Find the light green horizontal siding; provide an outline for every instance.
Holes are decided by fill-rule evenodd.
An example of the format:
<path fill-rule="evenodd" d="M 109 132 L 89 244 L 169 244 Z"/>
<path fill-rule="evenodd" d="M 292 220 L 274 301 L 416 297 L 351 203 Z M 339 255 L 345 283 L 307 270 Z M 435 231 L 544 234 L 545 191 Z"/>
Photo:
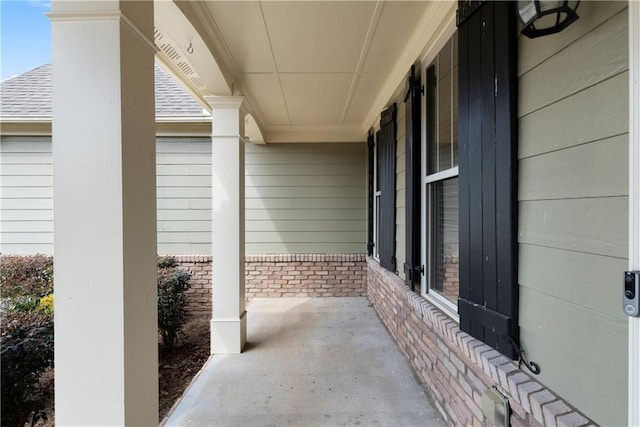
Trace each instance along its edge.
<path fill-rule="evenodd" d="M 355 232 L 359 233 L 366 232 L 366 222 L 360 219 L 352 220 L 315 220 L 311 221 L 307 220 L 278 220 L 269 219 L 265 220 L 251 220 L 246 222 L 246 232 L 266 232 L 273 233 L 294 232 L 298 233 L 311 232 L 323 232 L 330 230 L 341 232 Z"/>
<path fill-rule="evenodd" d="M 593 197 L 626 196 L 628 184 L 628 159 L 627 155 L 628 135 L 625 134 L 537 156 L 521 159 L 519 165 L 519 200 L 556 199 Z"/>
<path fill-rule="evenodd" d="M 622 318 L 620 306 L 621 300 L 619 290 L 620 272 L 626 270 L 627 264 L 625 259 L 579 252 L 575 251 L 521 243 L 519 247 L 519 262 L 520 286 L 528 288 L 540 293 L 550 295 L 569 304 L 584 307 L 587 312 L 598 311 L 611 314 L 615 317 Z M 521 300 L 526 303 L 527 299 L 524 295 Z M 524 310 L 528 304 L 522 304 Z"/>
<path fill-rule="evenodd" d="M 318 179 L 322 179 L 327 176 L 336 176 L 345 177 L 346 180 L 359 178 L 361 181 L 365 176 L 365 164 L 336 164 L 332 163 L 324 164 L 306 164 L 302 163 L 286 164 L 254 164 L 246 163 L 246 174 L 255 178 L 263 176 L 272 176 L 285 175 L 315 177 Z M 250 157 L 251 153 L 247 153 L 247 157 Z M 270 144 L 265 147 L 274 146 Z M 298 144 L 302 146 L 307 144 Z"/>
<path fill-rule="evenodd" d="M 602 197 L 600 198 L 588 198 L 524 201 L 520 203 L 519 234 L 519 242 L 528 244 L 613 257 L 626 258 L 628 251 L 628 229 L 627 225 L 628 211 L 628 197 Z"/>
<path fill-rule="evenodd" d="M 612 137 L 617 135 L 626 134 L 628 127 L 628 118 L 619 112 L 628 110 L 628 72 L 623 72 L 599 84 L 586 89 L 570 97 L 523 117 L 519 121 L 519 137 L 521 142 L 518 154 L 520 158 L 526 158 Z M 592 99 L 597 99 L 601 102 L 594 103 Z M 544 122 L 544 126 L 539 125 Z"/>
<path fill-rule="evenodd" d="M 0 141 L 0 253 L 28 254 L 33 253 L 51 253 L 53 242 L 53 203 L 51 142 L 49 137 L 17 137 L 1 136 Z"/>
<path fill-rule="evenodd" d="M 163 245 L 166 243 L 180 244 L 201 243 L 211 245 L 211 232 L 188 232 L 183 229 L 179 231 L 158 231 L 158 252 L 161 254 L 167 254 Z"/>
<path fill-rule="evenodd" d="M 323 182 L 318 182 L 316 187 L 302 187 L 292 186 L 270 187 L 247 187 L 245 193 L 246 199 L 254 199 L 258 198 L 263 199 L 282 198 L 283 194 L 291 198 L 297 198 L 336 199 L 340 198 L 355 199 L 362 198 L 362 186 L 353 186 L 329 187 L 321 186 Z M 252 181 L 256 186 L 254 179 Z"/>
<path fill-rule="evenodd" d="M 258 253 L 363 253 L 366 249 L 366 148 L 364 144 L 271 144 L 264 146 L 246 145 L 245 208 L 246 218 L 246 250 L 247 254 Z"/>
<path fill-rule="evenodd" d="M 627 322 L 620 309 L 620 280 L 627 265 L 628 237 L 628 114 L 627 15 L 625 2 L 582 2 L 580 8 L 580 19 L 560 34 L 531 40 L 521 36 L 519 40 L 519 245 L 520 323 L 521 341 L 529 358 L 541 365 L 540 381 L 601 425 L 622 425 L 626 423 L 627 405 Z"/>
<path fill-rule="evenodd" d="M 247 174 L 245 184 L 247 188 L 251 188 L 254 184 L 254 180 L 258 180 L 261 188 L 273 187 L 277 188 L 285 186 L 290 187 L 302 187 L 302 189 L 309 187 L 318 187 L 319 180 L 317 176 L 291 175 L 271 175 L 273 176 L 258 175 L 252 176 Z M 322 176 L 322 188 L 339 187 L 343 187 L 345 182 L 345 176 Z M 356 180 L 362 177 L 358 169 L 353 175 L 349 175 L 346 179 L 351 180 Z"/>
<path fill-rule="evenodd" d="M 312 209 L 323 209 L 332 210 L 365 208 L 366 202 L 366 197 L 356 198 L 324 198 L 302 197 L 298 198 L 292 197 L 286 197 L 286 194 L 282 194 L 283 197 L 275 198 L 259 198 L 247 199 L 245 208 L 248 210 L 277 209 L 297 209 L 301 210 Z"/>
<path fill-rule="evenodd" d="M 578 39 L 566 48 L 557 52 L 542 63 L 520 76 L 519 82 L 520 94 L 525 96 L 519 96 L 519 115 L 525 115 L 565 98 L 614 76 L 628 69 L 627 15 L 624 11 L 615 15 Z M 539 39 L 540 44 L 549 43 L 558 44 L 557 39 Z M 527 55 L 526 46 L 520 49 L 521 55 Z M 581 15 L 585 14 L 587 7 L 581 10 Z M 541 85 L 542 80 L 545 84 Z"/>
<path fill-rule="evenodd" d="M 627 7 L 626 2 L 622 1 L 589 1 L 589 5 L 586 9 L 582 3 L 578 11 L 580 18 L 561 32 L 553 35 L 553 41 L 540 38 L 532 39 L 521 37 L 519 41 L 519 50 L 525 54 L 518 55 L 518 73 L 521 75 L 540 65 L 542 63 L 599 26 L 604 22 Z"/>
<path fill-rule="evenodd" d="M 262 221 L 266 220 L 275 221 L 280 221 L 284 220 L 289 221 L 303 220 L 307 222 L 323 221 L 358 222 L 362 222 L 362 209 L 359 207 L 355 208 L 327 209 L 314 209 L 310 210 L 294 209 L 283 209 L 277 208 L 267 209 L 255 209 L 247 210 L 245 217 L 246 221 Z"/>
<path fill-rule="evenodd" d="M 209 242 L 202 243 L 194 242 L 185 243 L 183 242 L 176 243 L 162 242 L 163 253 L 166 254 L 211 254 L 211 243 Z"/>
<path fill-rule="evenodd" d="M 163 253 L 178 253 L 191 254 L 210 253 L 211 227 L 211 161 L 210 142 L 208 138 L 158 138 L 157 142 L 158 252 Z M 1 137 L 0 150 L 0 253 L 53 253 L 53 206 L 51 148 L 51 139 L 47 137 Z"/>
<path fill-rule="evenodd" d="M 209 138 L 157 138 L 157 206 L 158 254 L 211 254 L 211 143 Z"/>

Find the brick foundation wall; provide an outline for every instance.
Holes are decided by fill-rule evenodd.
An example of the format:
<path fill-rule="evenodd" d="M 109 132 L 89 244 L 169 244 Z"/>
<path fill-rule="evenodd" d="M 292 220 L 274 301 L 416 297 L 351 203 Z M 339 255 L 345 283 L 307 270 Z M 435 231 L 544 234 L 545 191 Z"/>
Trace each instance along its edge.
<path fill-rule="evenodd" d="M 246 281 L 245 290 L 247 299 L 257 297 L 335 297 L 362 296 L 366 295 L 366 256 L 362 254 L 288 254 L 286 255 L 250 255 L 246 256 L 245 269 Z"/>
<path fill-rule="evenodd" d="M 180 268 L 185 271 L 191 274 L 190 287 L 186 292 L 187 298 L 187 313 L 190 315 L 210 314 L 212 309 L 212 290 L 211 267 L 211 256 L 205 255 L 188 255 L 184 256 L 175 256 Z"/>
<path fill-rule="evenodd" d="M 483 393 L 490 387 L 494 387 L 509 399 L 512 412 L 511 425 L 516 427 L 545 425 L 562 427 L 590 425 L 594 423 L 524 371 L 518 368 L 517 364 L 478 340 L 461 331 L 456 323 L 422 297 L 410 290 L 398 276 L 381 268 L 376 261 L 368 259 L 368 297 L 382 321 L 409 361 L 414 371 L 449 425 L 488 425 L 481 409 Z"/>
<path fill-rule="evenodd" d="M 333 297 L 362 296 L 366 295 L 367 277 L 366 256 L 362 254 L 259 254 L 255 255 L 247 255 L 245 259 L 245 293 L 247 302 L 256 297 Z M 192 275 L 191 287 L 188 291 L 188 312 L 193 315 L 211 313 L 211 256 L 199 256 L 175 256 L 183 269 Z"/>

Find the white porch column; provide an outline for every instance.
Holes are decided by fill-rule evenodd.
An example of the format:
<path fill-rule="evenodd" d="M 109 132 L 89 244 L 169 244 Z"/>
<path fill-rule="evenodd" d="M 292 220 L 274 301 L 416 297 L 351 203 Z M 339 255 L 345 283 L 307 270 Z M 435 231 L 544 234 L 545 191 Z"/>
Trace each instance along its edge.
<path fill-rule="evenodd" d="M 245 208 L 244 121 L 246 111 L 243 107 L 243 98 L 237 96 L 205 97 L 212 109 L 212 219 L 213 223 L 212 244 L 213 315 L 211 323 L 211 354 L 240 353 L 246 341 L 245 280 L 244 274 L 245 246 Z"/>
<path fill-rule="evenodd" d="M 158 425 L 158 410 L 156 264 L 156 220 L 154 86 L 153 2 L 109 1 L 54 1 L 52 5 L 53 134 L 55 298 L 55 420 L 57 425 Z"/>

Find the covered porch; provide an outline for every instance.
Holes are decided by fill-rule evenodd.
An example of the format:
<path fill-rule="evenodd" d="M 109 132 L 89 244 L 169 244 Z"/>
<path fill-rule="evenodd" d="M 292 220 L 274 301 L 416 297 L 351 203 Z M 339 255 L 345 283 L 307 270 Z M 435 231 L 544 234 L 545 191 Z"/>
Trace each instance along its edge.
<path fill-rule="evenodd" d="M 56 268 L 56 421 L 60 424 L 118 424 L 147 425 L 156 423 L 157 375 L 156 371 L 154 281 L 156 246 L 155 156 L 153 114 L 153 59 L 175 76 L 211 115 L 211 190 L 213 313 L 211 324 L 212 355 L 240 353 L 246 344 L 245 275 L 245 144 L 365 144 L 369 128 L 390 97 L 401 92 L 406 71 L 424 48 L 424 40 L 434 40 L 445 27 L 454 25 L 455 2 L 213 2 L 131 1 L 87 2 L 53 0 L 50 18 L 52 22 L 54 241 Z M 350 215 L 359 222 L 356 229 L 345 229 L 344 221 L 328 234 L 320 230 L 307 232 L 305 223 L 295 233 L 316 236 L 299 243 L 295 236 L 286 251 L 305 245 L 306 253 L 366 252 L 366 217 Z M 106 262 L 114 267 L 87 286 L 83 278 Z M 329 165 L 321 178 L 335 170 L 329 186 L 338 187 L 346 172 Z M 340 193 L 341 200 L 352 198 L 364 214 L 366 194 Z M 74 350 L 77 337 L 89 335 L 89 330 L 100 331 L 87 337 L 84 355 Z M 320 192 L 314 205 L 322 211 L 321 202 L 338 203 Z M 363 157 L 357 171 L 361 187 L 365 180 Z M 99 307 L 90 302 L 101 294 Z M 95 362 L 105 367 L 95 373 Z M 345 235 L 350 239 L 333 244 Z"/>
<path fill-rule="evenodd" d="M 248 341 L 242 355 L 217 355 L 210 359 L 162 424 L 166 426 L 200 425 L 357 426 L 421 425 L 438 426 L 445 424 L 412 373 L 406 360 L 384 328 L 365 297 L 346 298 L 255 298 L 248 307 Z"/>
<path fill-rule="evenodd" d="M 628 423 L 640 423 L 640 322 L 611 308 L 620 291 L 612 279 L 623 264 L 640 269 L 639 141 L 638 136 L 640 7 L 636 2 L 600 3 L 582 8 L 592 12 L 549 45 L 518 41 L 528 57 L 514 55 L 515 44 L 503 47 L 512 55 L 499 64 L 500 43 L 465 53 L 482 65 L 485 57 L 497 61 L 495 76 L 482 67 L 482 99 L 490 99 L 495 126 L 509 127 L 510 150 L 502 163 L 521 163 L 526 184 L 509 188 L 512 206 L 526 206 L 529 216 L 511 212 L 511 239 L 509 316 L 485 315 L 504 324 L 499 331 L 516 330 L 513 345 L 493 327 L 460 322 L 456 291 L 448 296 L 431 288 L 429 203 L 423 193 L 437 180 L 457 180 L 458 166 L 454 164 L 454 118 L 445 115 L 452 168 L 426 176 L 429 135 L 429 102 L 428 65 L 442 60 L 451 71 L 457 68 L 456 10 L 469 2 L 440 1 L 268 2 L 180 1 L 52 1 L 53 50 L 53 169 L 56 318 L 56 423 L 62 425 L 157 425 L 157 324 L 155 282 L 157 246 L 156 161 L 153 63 L 160 62 L 211 114 L 211 244 L 212 284 L 211 353 L 215 355 L 166 423 L 173 425 L 211 421 L 204 398 L 234 397 L 244 389 L 263 408 L 277 399 L 276 381 L 267 382 L 263 391 L 244 376 L 268 367 L 270 375 L 298 372 L 289 380 L 302 381 L 316 373 L 319 382 L 330 381 L 332 363 L 342 385 L 366 366 L 368 392 L 390 393 L 396 385 L 402 389 L 407 424 L 427 419 L 439 422 L 414 379 L 403 368 L 382 327 L 350 326 L 361 317 L 378 321 L 363 300 L 274 301 L 256 304 L 255 317 L 245 309 L 246 254 L 355 254 L 367 253 L 369 295 L 377 312 L 434 398 L 450 406 L 439 408 L 449 424 L 495 421 L 479 409 L 486 394 L 496 389 L 514 409 L 516 423 L 582 425 L 592 421 L 582 415 L 598 397 L 571 381 L 582 372 L 597 372 L 584 381 L 594 386 L 604 377 L 610 390 L 627 383 L 630 391 L 617 393 L 615 406 L 599 404 L 594 417 L 605 421 L 628 409 Z M 289 393 L 296 384 L 281 383 L 290 390 L 279 397 L 304 413 L 282 416 L 287 410 L 275 411 L 272 423 L 315 424 L 321 416 L 330 423 L 397 424 L 398 407 L 374 408 L 356 420 L 329 393 L 305 406 L 315 388 L 306 384 L 301 395 Z M 565 313 L 564 306 L 576 307 L 576 318 L 591 316 L 588 323 L 552 318 L 551 323 L 570 325 L 556 337 L 534 314 L 556 289 L 534 267 L 518 277 L 517 266 L 552 260 L 555 250 L 567 251 L 561 283 L 574 271 L 581 271 L 588 286 L 573 293 L 564 286 L 554 313 Z M 268 152 L 270 144 L 358 145 L 369 143 L 368 160 L 363 154 L 357 174 L 342 165 L 295 164 L 298 158 L 286 152 L 275 162 Z M 605 212 L 615 225 L 611 244 L 604 236 L 610 231 L 604 224 L 594 237 L 577 238 L 555 223 L 559 243 L 545 234 L 548 199 L 581 212 Z M 592 126 L 587 114 L 568 114 L 565 100 L 596 108 L 598 93 L 628 93 L 629 106 L 612 102 L 608 126 Z M 586 336 L 583 324 L 593 324 L 617 349 L 579 359 L 563 337 Z M 520 327 L 525 345 L 535 346 L 548 368 L 540 381 L 531 378 L 517 359 Z M 378 188 L 378 164 L 374 164 L 374 135 L 392 128 L 393 150 L 386 154 L 387 187 Z M 273 211 L 298 207 L 280 192 L 308 199 L 317 217 L 278 217 Z M 575 172 L 555 194 L 539 178 L 568 169 Z M 575 79 L 567 77 L 563 63 L 575 60 L 597 70 Z M 252 415 L 216 399 L 213 406 L 249 424 Z M 484 34 L 485 24 L 499 28 L 502 20 L 484 16 L 465 34 Z M 457 87 L 449 81 L 448 103 L 435 106 L 457 114 Z M 606 277 L 584 273 L 591 255 L 603 263 Z M 333 311 L 323 322 L 310 323 L 327 305 L 340 304 L 348 311 Z M 477 187 L 490 194 L 500 176 L 474 171 L 488 179 Z M 602 42 L 598 64 L 588 63 L 587 45 Z M 389 252 L 378 253 L 379 223 L 384 225 Z M 391 203 L 381 216 L 374 207 L 381 190 Z M 560 373 L 577 358 L 576 371 L 556 382 L 550 372 Z M 341 210 L 345 217 L 323 219 L 327 206 Z M 249 198 L 264 211 L 247 220 Z M 369 354 L 344 352 L 352 345 L 371 346 Z M 245 150 L 264 162 L 247 169 Z M 557 113 L 575 126 L 565 133 L 557 123 Z M 219 382 L 239 370 L 232 391 Z M 500 216 L 490 213 L 479 219 L 480 229 Z M 552 122 L 561 137 L 539 132 Z M 509 72 L 509 85 L 509 97 L 498 82 Z M 322 398 L 332 403 L 335 412 L 320 411 Z M 260 190 L 246 195 L 248 175 Z M 358 187 L 344 188 L 349 179 L 368 189 L 357 195 Z M 327 341 L 333 328 L 342 329 L 337 342 Z M 362 390 L 344 394 L 350 399 L 367 398 Z M 479 281 L 495 286 L 500 278 L 488 276 Z M 553 340 L 561 341 L 562 356 L 557 359 Z M 284 359 L 279 350 L 294 351 L 294 359 Z M 309 362 L 325 362 L 322 375 Z M 485 130 L 478 116 L 468 124 Z M 528 303 L 518 305 L 519 286 Z M 546 81 L 554 82 L 544 92 L 536 89 Z M 339 370 L 345 356 L 353 368 Z M 620 172 L 629 158 L 629 178 Z M 518 147 L 518 125 L 526 148 Z M 466 305 L 486 313 L 483 303 Z M 508 118 L 499 116 L 499 108 L 510 109 Z M 492 330 L 493 338 L 483 338 L 483 328 Z M 418 197 L 408 196 L 410 180 Z M 421 147 L 423 154 L 412 154 L 410 147 Z M 517 230 L 518 219 L 531 228 Z M 419 104 L 424 113 L 412 113 Z"/>

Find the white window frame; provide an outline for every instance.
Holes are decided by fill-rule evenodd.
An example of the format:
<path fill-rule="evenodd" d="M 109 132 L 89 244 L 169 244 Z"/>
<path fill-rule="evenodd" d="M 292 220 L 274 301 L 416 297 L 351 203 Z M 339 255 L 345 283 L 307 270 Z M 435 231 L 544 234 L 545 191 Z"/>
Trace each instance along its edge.
<path fill-rule="evenodd" d="M 381 191 L 374 191 L 374 231 L 373 240 L 374 244 L 373 249 L 373 258 L 379 262 L 380 262 L 378 246 L 379 234 L 379 215 L 380 205 Z M 375 177 L 374 182 L 375 184 Z"/>
<path fill-rule="evenodd" d="M 379 187 L 378 178 L 378 142 L 375 136 L 379 130 L 378 128 L 374 128 L 374 138 L 373 161 L 373 238 L 373 245 L 372 256 L 378 263 L 380 262 L 378 245 L 379 237 L 379 216 L 381 195 L 381 191 L 376 189 Z"/>
<path fill-rule="evenodd" d="M 422 263 L 425 267 L 421 279 L 421 287 L 420 292 L 422 296 L 441 310 L 459 324 L 458 306 L 436 292 L 429 292 L 430 288 L 432 243 L 430 236 L 432 222 L 430 204 L 431 197 L 430 190 L 430 184 L 455 177 L 459 174 L 458 166 L 429 175 L 427 173 L 426 154 L 427 150 L 426 89 L 422 97 L 421 112 L 421 172 L 422 180 L 421 213 L 421 245 Z M 423 72 L 434 60 L 450 38 L 454 35 L 457 29 L 454 15 L 446 24 L 438 35 L 432 47 L 421 59 L 421 66 L 422 84 L 426 86 L 426 77 Z"/>
<path fill-rule="evenodd" d="M 640 3 L 630 0 L 629 5 L 629 114 L 629 252 L 629 270 L 635 270 L 640 269 L 640 120 L 639 116 L 640 112 Z M 628 394 L 628 425 L 640 425 L 640 318 L 629 317 L 628 322 L 628 373 L 629 377 Z"/>

